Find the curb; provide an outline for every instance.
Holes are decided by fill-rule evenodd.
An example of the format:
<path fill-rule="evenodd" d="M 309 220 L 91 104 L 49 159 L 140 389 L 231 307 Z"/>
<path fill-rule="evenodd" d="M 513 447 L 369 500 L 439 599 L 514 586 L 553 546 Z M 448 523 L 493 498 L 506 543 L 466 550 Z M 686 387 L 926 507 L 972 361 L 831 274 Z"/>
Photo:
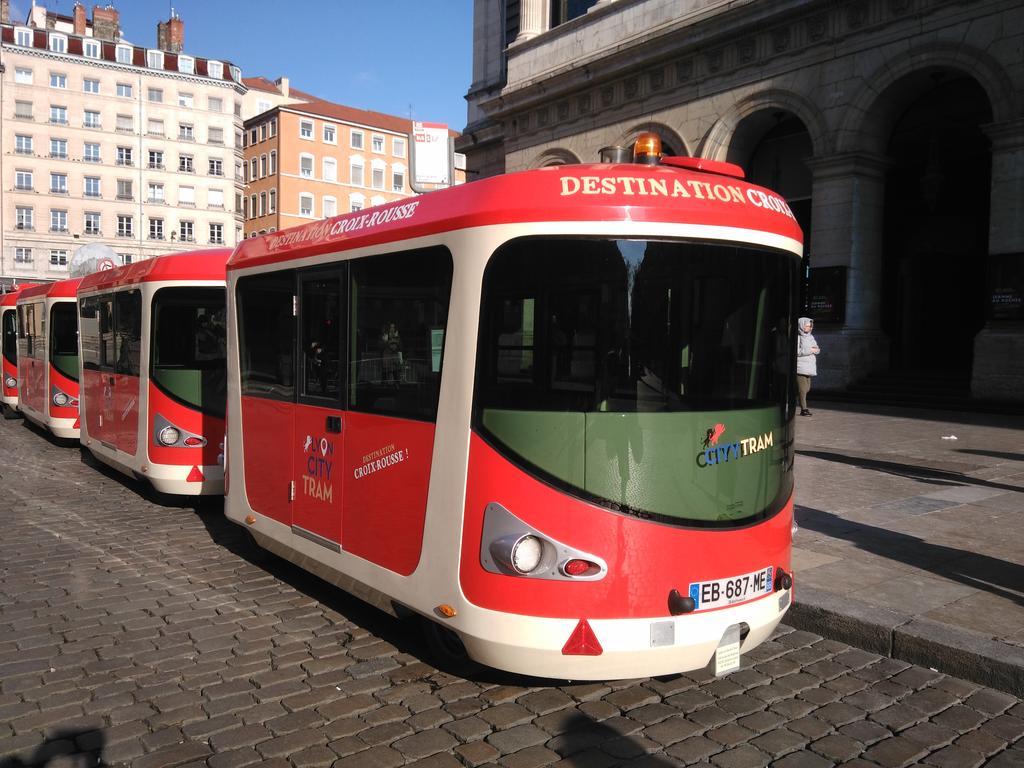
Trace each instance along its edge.
<path fill-rule="evenodd" d="M 1005 692 L 1020 698 L 1024 697 L 1024 649 L 994 640 L 983 634 L 888 609 L 809 587 L 802 587 L 782 622 L 797 629 L 807 631 L 881 655 L 925 667 Z"/>

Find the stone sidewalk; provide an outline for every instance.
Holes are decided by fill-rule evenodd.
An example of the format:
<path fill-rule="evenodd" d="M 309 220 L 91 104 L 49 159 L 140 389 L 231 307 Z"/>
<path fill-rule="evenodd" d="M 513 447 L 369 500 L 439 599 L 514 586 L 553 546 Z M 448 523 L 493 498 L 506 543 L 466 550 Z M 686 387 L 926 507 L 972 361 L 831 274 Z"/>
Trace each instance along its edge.
<path fill-rule="evenodd" d="M 937 669 L 1019 695 L 1024 691 L 1024 417 L 831 404 L 826 408 L 812 406 L 813 417 L 797 419 L 796 494 L 798 530 L 794 543 L 795 603 L 786 622 L 879 653 Z"/>

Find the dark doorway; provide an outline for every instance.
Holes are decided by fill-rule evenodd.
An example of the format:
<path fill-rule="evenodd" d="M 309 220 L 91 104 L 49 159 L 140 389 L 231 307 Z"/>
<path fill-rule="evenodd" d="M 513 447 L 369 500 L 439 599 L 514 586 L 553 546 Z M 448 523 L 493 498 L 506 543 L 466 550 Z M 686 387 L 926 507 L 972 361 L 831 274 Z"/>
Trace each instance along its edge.
<path fill-rule="evenodd" d="M 937 72 L 930 76 L 931 87 L 916 99 L 895 122 L 886 154 L 894 164 L 886 176 L 882 324 L 891 342 L 891 369 L 905 373 L 922 373 L 967 385 L 971 370 L 974 337 L 985 323 L 985 312 L 991 160 L 990 145 L 980 127 L 993 119 L 986 92 L 971 78 Z"/>

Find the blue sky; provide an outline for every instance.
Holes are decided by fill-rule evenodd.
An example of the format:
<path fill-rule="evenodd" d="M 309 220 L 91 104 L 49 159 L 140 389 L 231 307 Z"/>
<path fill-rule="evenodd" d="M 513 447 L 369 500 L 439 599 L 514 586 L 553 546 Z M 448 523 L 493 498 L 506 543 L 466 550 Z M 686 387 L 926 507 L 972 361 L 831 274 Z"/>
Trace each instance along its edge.
<path fill-rule="evenodd" d="M 242 68 L 243 76 L 289 77 L 292 86 L 326 99 L 354 107 L 408 117 L 418 120 L 446 123 L 457 131 L 466 126 L 466 103 L 464 98 L 472 80 L 472 0 L 311 0 L 293 5 L 277 0 L 218 2 L 214 0 L 85 0 L 89 15 L 94 4 L 104 5 L 109 1 L 120 11 L 122 33 L 132 44 L 155 47 L 157 22 L 168 18 L 171 5 L 185 23 L 185 51 L 195 55 L 229 60 Z M 40 0 L 39 5 L 70 16 L 74 0 Z M 12 0 L 12 21 L 22 21 L 31 0 Z M 228 21 L 226 13 L 238 14 Z"/>

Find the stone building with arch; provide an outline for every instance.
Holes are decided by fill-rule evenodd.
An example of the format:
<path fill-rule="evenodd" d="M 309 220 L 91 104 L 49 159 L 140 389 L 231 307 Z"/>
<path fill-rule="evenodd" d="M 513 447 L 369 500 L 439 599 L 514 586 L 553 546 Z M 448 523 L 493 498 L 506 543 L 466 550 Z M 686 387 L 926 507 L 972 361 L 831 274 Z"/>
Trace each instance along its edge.
<path fill-rule="evenodd" d="M 750 179 L 785 195 L 807 234 L 804 298 L 823 349 L 816 388 L 843 389 L 871 376 L 888 376 L 910 389 L 936 379 L 979 399 L 1024 401 L 1024 55 L 1024 5 L 1014 0 L 475 0 L 473 81 L 468 93 L 468 124 L 456 147 L 466 155 L 470 178 L 555 164 L 598 161 L 602 147 L 629 144 L 642 130 L 659 133 L 668 152 L 740 163 Z"/>

